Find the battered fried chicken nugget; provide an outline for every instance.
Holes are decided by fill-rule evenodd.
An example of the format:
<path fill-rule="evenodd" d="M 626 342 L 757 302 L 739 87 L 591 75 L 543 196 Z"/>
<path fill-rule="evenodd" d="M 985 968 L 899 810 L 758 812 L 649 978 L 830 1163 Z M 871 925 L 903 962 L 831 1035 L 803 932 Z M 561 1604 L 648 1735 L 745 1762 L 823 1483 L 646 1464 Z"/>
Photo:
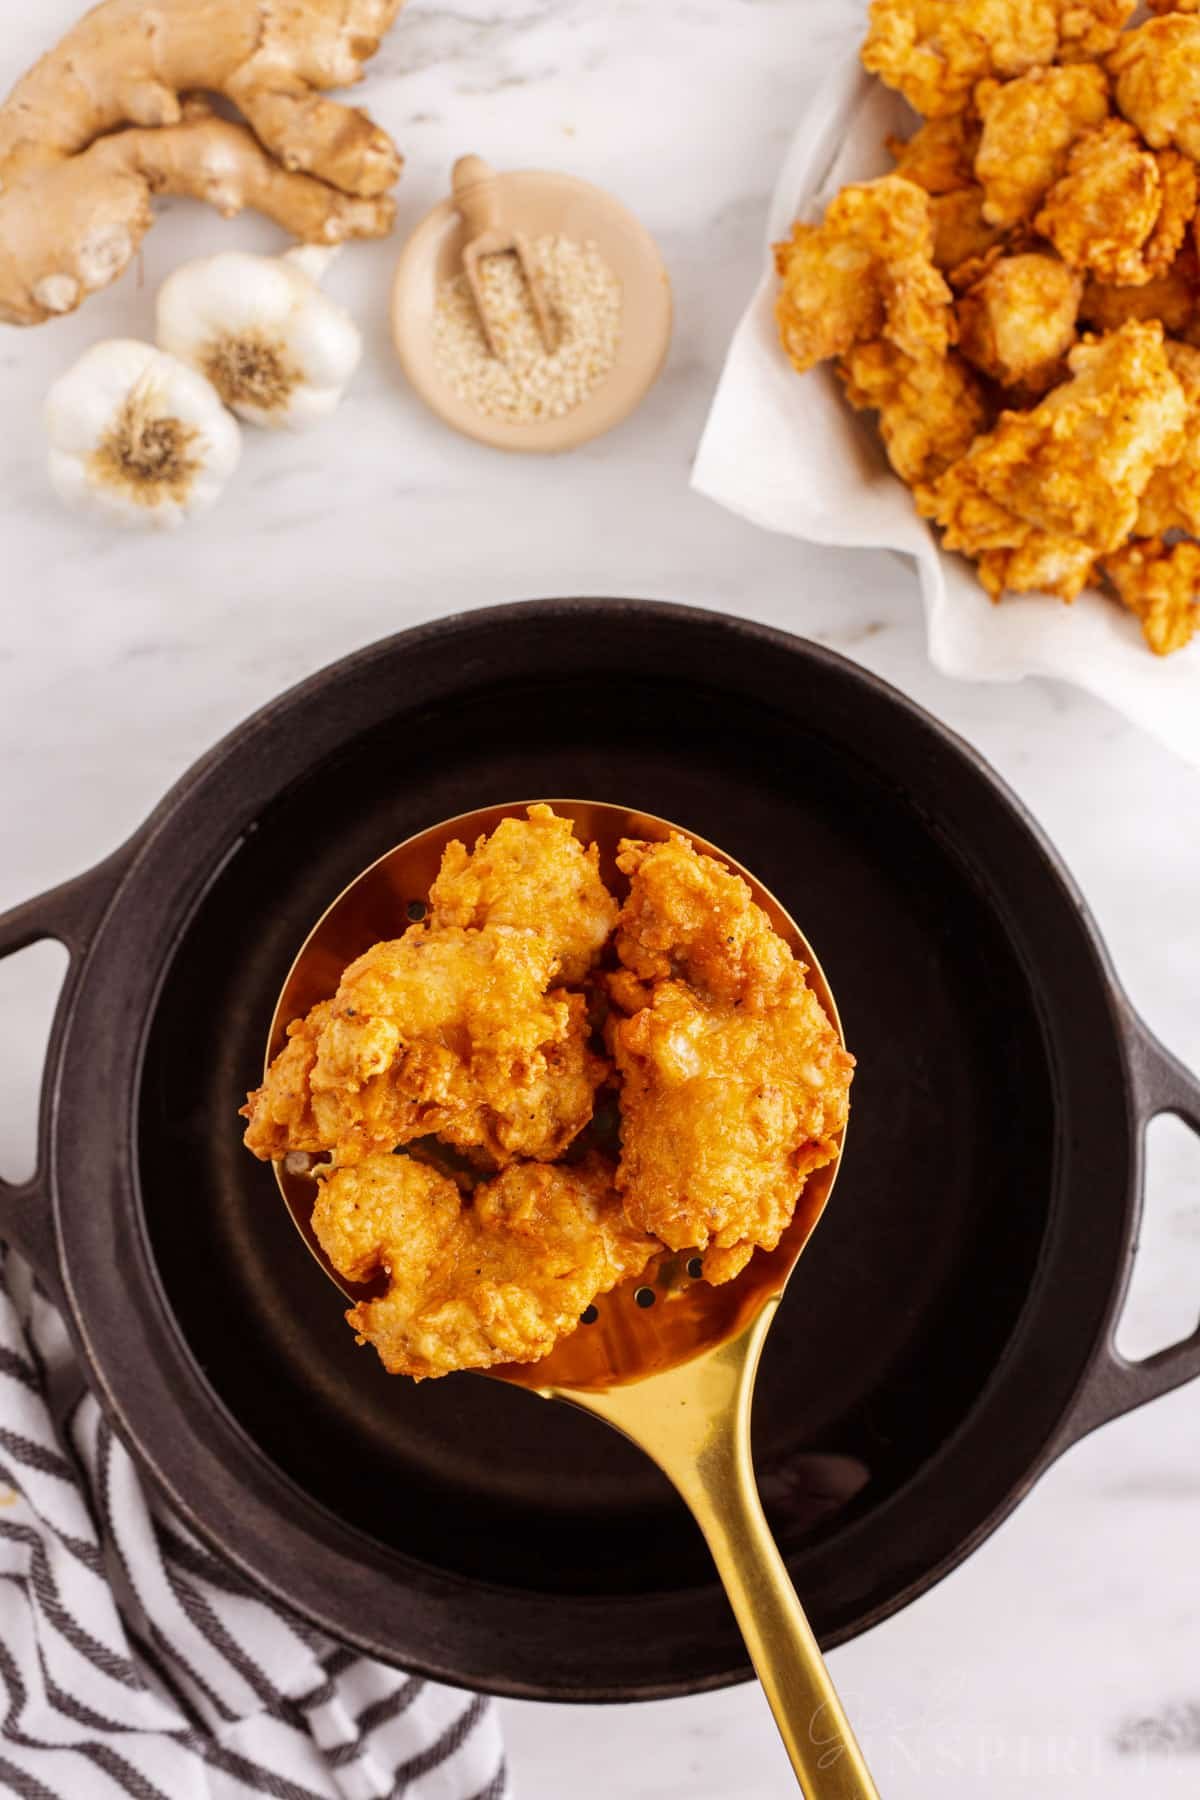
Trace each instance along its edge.
<path fill-rule="evenodd" d="M 822 225 L 795 224 L 790 242 L 775 245 L 776 268 L 783 281 L 776 308 L 782 344 L 797 370 L 803 372 L 824 359 L 845 353 L 854 343 L 884 337 L 911 356 L 945 353 L 953 326 L 949 291 L 931 261 L 933 234 L 929 197 L 921 188 L 897 175 L 847 187 L 830 203 Z"/>
<path fill-rule="evenodd" d="M 1155 653 L 1163 657 L 1185 647 L 1200 628 L 1200 544 L 1182 540 L 1169 550 L 1158 537 L 1144 541 L 1135 541 L 1106 559 L 1102 567 L 1124 605 L 1139 618 L 1147 643 Z"/>
<path fill-rule="evenodd" d="M 1174 460 L 1182 448 L 1186 406 L 1181 388 L 1168 363 L 1160 324 L 1131 321 L 1104 339 L 1079 342 L 1067 358 L 1072 377 L 1028 412 L 1004 412 L 992 433 L 976 439 L 966 456 L 952 466 L 934 487 L 927 510 L 944 529 L 946 546 L 977 557 L 982 551 L 1017 550 L 1026 544 L 1031 529 L 1090 547 L 1093 556 L 1115 550 L 1133 527 L 1140 497 L 1155 466 Z"/>
<path fill-rule="evenodd" d="M 1086 282 L 1079 310 L 1080 320 L 1102 331 L 1115 330 L 1129 319 L 1158 319 L 1169 334 L 1183 334 L 1192 326 L 1200 296 L 1200 274 L 1194 250 L 1186 243 L 1164 274 L 1142 285 L 1129 287 L 1108 285 L 1091 278 Z"/>
<path fill-rule="evenodd" d="M 1121 113 L 1137 127 L 1151 148 L 1162 148 L 1170 144 L 1194 159 L 1200 158 L 1200 19 L 1177 12 L 1151 20 L 1124 36 L 1106 62 L 1115 80 L 1116 103 Z"/>
<path fill-rule="evenodd" d="M 546 937 L 556 956 L 551 976 L 567 985 L 581 981 L 596 959 L 615 925 L 618 908 L 599 876 L 597 846 L 585 847 L 574 835 L 573 823 L 543 804 L 529 807 L 526 820 L 504 818 L 490 836 L 481 836 L 470 853 L 457 839 L 446 847 L 438 875 L 430 891 L 429 923 L 435 928 L 446 926 L 474 929 L 497 925 L 530 929 Z"/>
<path fill-rule="evenodd" d="M 1085 132 L 1100 125 L 1109 112 L 1109 86 L 1104 70 L 1093 63 L 1037 69 L 1009 83 L 982 82 L 974 95 L 984 124 L 974 172 L 984 189 L 983 217 L 989 224 L 1007 228 L 1032 219 L 1047 191 L 1063 175 L 1071 145 Z"/>
<path fill-rule="evenodd" d="M 599 878 L 596 849 L 576 843 L 570 820 L 557 818 L 548 806 L 533 806 L 527 819 L 506 819 L 469 854 L 460 843 L 449 844 L 430 894 L 431 912 L 402 936 L 374 946 L 344 972 L 336 995 L 288 1027 L 288 1042 L 245 1107 L 248 1147 L 264 1160 L 300 1150 L 348 1162 L 431 1134 L 504 1163 L 519 1155 L 547 1160 L 561 1153 L 591 1117 L 593 1094 L 606 1066 L 588 1051 L 587 1001 L 557 984 L 581 981 L 603 947 L 616 920 L 617 906 Z"/>
<path fill-rule="evenodd" d="M 1076 319 L 1083 286 L 1082 278 L 1056 259 L 1046 254 L 1031 253 L 996 258 L 958 302 L 957 311 L 959 343 L 962 355 L 999 383 L 1040 392 L 1054 379 L 1065 356 L 1075 340 Z"/>
<path fill-rule="evenodd" d="M 1123 120 L 1111 119 L 1078 139 L 1069 152 L 1065 174 L 1049 191 L 1035 222 L 1037 231 L 1052 241 L 1065 263 L 1114 285 L 1137 285 L 1165 272 L 1174 260 L 1196 208 L 1196 172 L 1193 163 L 1176 151 L 1148 152 L 1135 129 Z"/>
<path fill-rule="evenodd" d="M 886 145 L 896 161 L 895 173 L 921 187 L 932 196 L 945 195 L 971 187 L 974 183 L 974 162 L 979 146 L 981 126 L 971 113 L 963 112 L 928 120 L 907 141 L 890 136 Z"/>
<path fill-rule="evenodd" d="M 1135 7 L 1136 0 L 872 0 L 869 31 L 862 53 L 864 66 L 902 93 L 918 113 L 930 118 L 956 113 L 966 106 L 976 83 L 986 76 L 1013 77 L 1055 61 L 1102 55 L 1112 47 Z"/>
<path fill-rule="evenodd" d="M 1165 348 L 1169 364 L 1183 392 L 1187 408 L 1183 449 L 1175 461 L 1155 469 L 1141 497 L 1135 529 L 1137 538 L 1156 538 L 1170 531 L 1181 530 L 1200 537 L 1200 350 L 1186 343 L 1168 342 Z"/>
<path fill-rule="evenodd" d="M 846 1117 L 853 1063 L 805 979 L 805 973 L 740 879 L 677 833 L 666 844 L 623 842 L 617 864 L 632 880 L 616 938 L 622 969 L 610 982 L 614 1002 L 625 1014 L 609 1018 L 610 1043 L 622 1080 L 622 1156 L 616 1179 L 630 1221 L 675 1249 L 704 1249 L 704 1277 L 714 1284 L 736 1276 L 757 1247 L 774 1248 L 792 1216 L 807 1174 L 834 1159 Z"/>
<path fill-rule="evenodd" d="M 945 548 L 964 552 L 977 562 L 980 582 L 995 601 L 1006 592 L 1043 592 L 1071 602 L 1090 580 L 1097 554 L 1094 546 L 1061 533 L 1043 531 L 989 496 L 970 453 L 951 468 L 939 482 L 914 494 L 919 511 L 943 527 Z M 1009 419 L 1026 415 L 1002 413 L 999 431 Z"/>
<path fill-rule="evenodd" d="M 969 267 L 1002 242 L 1005 236 L 1004 228 L 989 224 L 983 214 L 984 190 L 978 184 L 958 191 L 931 197 L 930 206 L 934 232 L 932 259 L 936 268 L 944 273 L 953 289 L 968 285 L 976 274 Z"/>
<path fill-rule="evenodd" d="M 881 435 L 892 467 L 910 487 L 934 481 L 952 463 L 965 454 L 975 436 L 988 427 L 988 409 L 981 386 L 969 368 L 952 351 L 942 358 L 912 359 L 890 345 L 882 342 L 854 346 L 838 365 L 848 401 L 858 410 L 876 410 Z"/>
<path fill-rule="evenodd" d="M 420 1379 L 504 1363 L 537 1361 L 578 1326 L 580 1315 L 595 1298 L 640 1272 L 660 1246 L 629 1225 L 613 1186 L 611 1168 L 595 1155 L 574 1166 L 519 1165 L 476 1187 L 468 1201 L 447 1176 L 406 1156 L 376 1155 L 321 1180 L 312 1222 L 319 1242 L 340 1275 L 359 1283 L 387 1274 L 387 1290 L 381 1298 L 361 1301 L 345 1314 L 360 1338 L 373 1344 L 388 1372 Z"/>
<path fill-rule="evenodd" d="M 556 958 L 546 938 L 502 927 L 478 932 L 418 925 L 399 939 L 376 944 L 345 971 L 335 997 L 289 1027 L 289 1042 L 244 1110 L 250 1122 L 244 1141 L 259 1158 L 274 1159 L 291 1151 L 328 1152 L 344 1163 L 431 1134 L 464 1149 L 482 1149 L 500 1165 L 522 1155 L 548 1161 L 566 1148 L 591 1117 L 595 1089 L 605 1072 L 603 1061 L 589 1053 L 585 996 L 547 988 Z"/>
<path fill-rule="evenodd" d="M 978 557 L 978 571 L 981 584 L 994 600 L 999 601 L 1006 592 L 1047 594 L 1071 602 L 1092 581 L 1096 564 L 1095 552 L 1089 544 L 1020 526 L 1021 541 L 1016 548 L 984 551 Z"/>

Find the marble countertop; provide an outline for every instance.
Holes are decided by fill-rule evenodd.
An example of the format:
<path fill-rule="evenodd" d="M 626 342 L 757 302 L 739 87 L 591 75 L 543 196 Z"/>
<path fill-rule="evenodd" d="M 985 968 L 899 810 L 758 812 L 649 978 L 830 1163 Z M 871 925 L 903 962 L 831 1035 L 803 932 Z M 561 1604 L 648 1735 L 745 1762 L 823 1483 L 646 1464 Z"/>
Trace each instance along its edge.
<path fill-rule="evenodd" d="M 605 184 L 632 203 L 659 239 L 676 289 L 678 329 L 666 374 L 638 415 L 615 434 L 559 461 L 510 460 L 448 434 L 406 390 L 389 354 L 384 317 L 393 243 L 354 250 L 328 280 L 366 323 L 367 362 L 341 414 L 314 437 L 248 440 L 241 475 L 212 517 L 173 538 L 111 536 L 58 509 L 44 479 L 39 408 L 51 376 L 96 337 L 146 334 L 156 282 L 185 255 L 223 244 L 272 245 L 270 228 L 175 204 L 147 242 L 142 269 L 73 319 L 30 333 L 0 328 L 0 590 L 0 908 L 72 875 L 115 847 L 196 755 L 255 706 L 332 658 L 414 621 L 507 598 L 586 592 L 672 598 L 753 617 L 818 639 L 893 681 L 974 743 L 1018 791 L 1060 847 L 1099 919 L 1131 997 L 1170 1045 L 1200 1067 L 1200 778 L 1098 703 L 1056 685 L 953 686 L 928 668 L 916 584 L 908 567 L 886 554 L 827 552 L 755 532 L 688 491 L 688 469 L 728 335 L 756 277 L 766 194 L 807 93 L 862 22 L 858 0 L 410 0 L 362 95 L 407 151 L 400 233 L 441 194 L 453 156 L 474 149 L 502 165 L 553 165 Z M 1200 1386 L 1108 1428 L 1071 1453 L 966 1567 L 899 1617 L 835 1655 L 832 1663 L 889 1800 L 1194 1798 L 1200 1778 Z M 522 1800 L 766 1799 L 795 1791 L 758 1691 L 747 1687 L 699 1700 L 609 1710 L 506 1705 L 512 1760 Z M 1150 1210 L 1121 1344 L 1135 1355 L 1188 1334 L 1200 1308 L 1200 1148 L 1171 1124 L 1152 1137 Z M 54 954 L 40 949 L 0 966 L 0 1170 L 18 1176 L 30 1160 L 38 1060 L 25 1039 L 50 1006 Z M 46 0 L 6 16 L 0 82 L 6 85 L 76 11 L 75 0 Z"/>

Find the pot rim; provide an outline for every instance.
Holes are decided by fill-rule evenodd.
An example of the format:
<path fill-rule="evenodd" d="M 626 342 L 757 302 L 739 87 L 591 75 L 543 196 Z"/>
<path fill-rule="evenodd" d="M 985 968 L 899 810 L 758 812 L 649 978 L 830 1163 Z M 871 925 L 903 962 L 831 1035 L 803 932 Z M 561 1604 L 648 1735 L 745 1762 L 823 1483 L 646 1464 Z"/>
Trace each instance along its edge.
<path fill-rule="evenodd" d="M 1040 826 L 1004 781 L 969 744 L 881 678 L 827 649 L 757 622 L 670 602 L 581 599 L 512 602 L 427 622 L 371 644 L 321 669 L 247 717 L 182 775 L 119 854 L 119 879 L 110 880 L 91 932 L 76 932 L 76 959 L 66 984 L 52 1044 L 43 1104 L 43 1185 L 49 1187 L 60 1256 L 66 1240 L 63 1194 L 64 1146 L 76 1121 L 79 1029 L 88 993 L 139 882 L 155 874 L 154 857 L 177 820 L 207 795 L 220 803 L 232 761 L 242 764 L 279 725 L 322 700 L 396 657 L 430 647 L 443 650 L 457 638 L 526 620 L 657 620 L 677 629 L 704 628 L 805 660 L 810 669 L 836 676 L 904 717 L 905 725 L 966 768 L 1011 816 L 1074 917 L 1106 1005 L 1119 1066 L 1128 1140 L 1122 1256 L 1114 1269 L 1099 1328 L 1092 1334 L 1075 1389 L 1042 1449 L 975 1529 L 888 1599 L 825 1640 L 833 1645 L 874 1626 L 948 1574 L 998 1526 L 1065 1446 L 1081 1433 L 1071 1425 L 1103 1366 L 1112 1361 L 1111 1333 L 1123 1301 L 1140 1212 L 1141 1133 L 1147 1107 L 1131 1043 L 1132 1015 L 1117 982 L 1108 953 L 1081 893 Z M 369 1544 L 377 1570 L 384 1563 L 428 1598 L 451 1604 L 465 1592 L 509 1597 L 511 1589 L 439 1573 L 382 1547 L 336 1518 L 266 1458 L 204 1379 L 173 1317 L 147 1242 L 140 1199 L 134 1210 L 139 1233 L 116 1246 L 128 1252 L 118 1268 L 129 1304 L 140 1298 L 132 1276 L 150 1274 L 157 1303 L 153 1339 L 172 1368 L 181 1372 L 184 1357 L 206 1403 L 269 1475 L 272 1491 L 302 1499 L 313 1547 L 337 1554 L 332 1538 Z M 194 1503 L 173 1459 L 168 1468 L 138 1427 L 144 1384 L 128 1378 L 114 1386 L 80 1268 L 68 1251 L 61 1270 L 73 1330 L 106 1409 L 144 1467 L 188 1524 L 258 1583 L 329 1631 L 378 1656 L 382 1646 L 295 1597 Z M 241 827 L 217 860 L 210 855 L 213 819 L 193 837 L 201 878 L 185 881 L 161 903 L 171 908 L 153 989 L 140 1015 L 124 1137 L 131 1187 L 138 1190 L 135 1117 L 142 1056 L 161 981 L 195 907 L 254 821 L 245 807 Z M 669 1697 L 717 1688 L 746 1675 L 744 1663 L 706 1676 L 631 1686 L 608 1684 L 554 1687 L 472 1671 L 471 1685 L 511 1697 L 595 1701 Z M 406 1655 L 404 1664 L 441 1681 L 462 1682 L 462 1672 L 437 1658 Z M 1004 1373 L 1004 1357 L 949 1441 L 965 1433 Z M 239 1483 L 216 1458 L 217 1489 L 227 1506 Z M 573 1595 L 567 1607 L 582 1620 L 595 1602 Z M 901 1488 L 869 1515 L 878 1520 L 909 1490 Z M 305 761 L 316 761 L 318 732 L 310 732 Z M 639 1602 L 648 1632 L 653 1630 L 654 1605 Z M 1032 1285 L 1024 1310 L 1034 1307 L 1041 1281 Z M 863 1528 L 859 1519 L 844 1529 L 848 1542 Z"/>

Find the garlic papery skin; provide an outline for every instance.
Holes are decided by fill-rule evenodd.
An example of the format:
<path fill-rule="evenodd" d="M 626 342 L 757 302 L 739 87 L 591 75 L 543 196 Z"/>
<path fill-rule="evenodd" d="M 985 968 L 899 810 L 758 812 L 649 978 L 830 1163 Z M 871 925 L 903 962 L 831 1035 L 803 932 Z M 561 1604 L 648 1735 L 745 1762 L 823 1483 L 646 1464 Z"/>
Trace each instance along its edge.
<path fill-rule="evenodd" d="M 241 431 L 209 382 L 195 370 L 150 344 L 134 340 L 109 340 L 94 345 L 53 384 L 46 401 L 45 418 L 50 443 L 49 474 L 57 494 L 74 507 L 126 526 L 171 529 L 208 509 L 219 496 L 240 458 Z"/>
<path fill-rule="evenodd" d="M 231 250 L 183 265 L 164 282 L 157 299 L 157 338 L 161 347 L 198 369 L 211 381 L 226 405 L 243 419 L 268 428 L 305 429 L 334 411 L 362 357 L 362 337 L 348 310 L 322 293 L 314 278 L 332 253 L 301 247 L 278 258 Z"/>

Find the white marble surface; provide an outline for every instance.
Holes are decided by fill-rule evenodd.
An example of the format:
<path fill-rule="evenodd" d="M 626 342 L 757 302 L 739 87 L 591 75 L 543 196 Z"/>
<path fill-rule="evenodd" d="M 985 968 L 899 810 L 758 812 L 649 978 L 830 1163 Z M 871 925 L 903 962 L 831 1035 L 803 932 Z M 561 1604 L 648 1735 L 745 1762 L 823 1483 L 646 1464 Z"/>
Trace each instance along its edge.
<path fill-rule="evenodd" d="M 511 461 L 452 437 L 423 414 L 392 367 L 383 326 L 392 244 L 355 251 L 330 279 L 367 323 L 367 364 L 343 413 L 317 437 L 249 442 L 240 479 L 212 518 L 171 540 L 110 537 L 57 510 L 43 476 L 38 408 L 51 375 L 94 337 L 145 331 L 156 281 L 186 253 L 220 243 L 271 244 L 269 228 L 176 206 L 147 243 L 142 284 L 131 278 L 75 319 L 30 334 L 0 329 L 0 907 L 71 875 L 116 845 L 191 760 L 253 707 L 335 656 L 413 621 L 509 597 L 591 592 L 668 597 L 751 615 L 820 639 L 896 682 L 980 747 L 1055 837 L 1098 916 L 1132 996 L 1171 1045 L 1200 1065 L 1200 779 L 1098 704 L 1057 686 L 951 686 L 927 668 L 914 577 L 887 555 L 822 552 L 758 534 L 687 492 L 688 467 L 727 336 L 755 277 L 764 200 L 806 92 L 860 20 L 858 0 L 411 0 L 363 95 L 408 151 L 401 232 L 438 196 L 452 155 L 475 148 L 501 163 L 554 165 L 606 183 L 633 203 L 659 238 L 677 288 L 678 332 L 666 377 L 638 416 L 615 435 L 561 462 Z M 1200 1388 L 1111 1427 L 1071 1454 L 965 1569 L 905 1614 L 834 1657 L 836 1672 L 873 1753 L 887 1800 L 1190 1798 L 1200 1789 Z M 614 1710 L 505 1708 L 522 1800 L 762 1799 L 795 1791 L 757 1691 L 748 1687 L 703 1700 Z M 1200 1148 L 1164 1127 L 1126 1344 L 1136 1354 L 1188 1332 L 1200 1304 Z M 46 1006 L 46 962 L 28 956 L 0 968 L 0 1168 L 14 1174 L 28 1158 L 35 1058 L 13 1046 Z M 75 11 L 74 0 L 4 1 L 0 82 L 7 82 Z"/>

